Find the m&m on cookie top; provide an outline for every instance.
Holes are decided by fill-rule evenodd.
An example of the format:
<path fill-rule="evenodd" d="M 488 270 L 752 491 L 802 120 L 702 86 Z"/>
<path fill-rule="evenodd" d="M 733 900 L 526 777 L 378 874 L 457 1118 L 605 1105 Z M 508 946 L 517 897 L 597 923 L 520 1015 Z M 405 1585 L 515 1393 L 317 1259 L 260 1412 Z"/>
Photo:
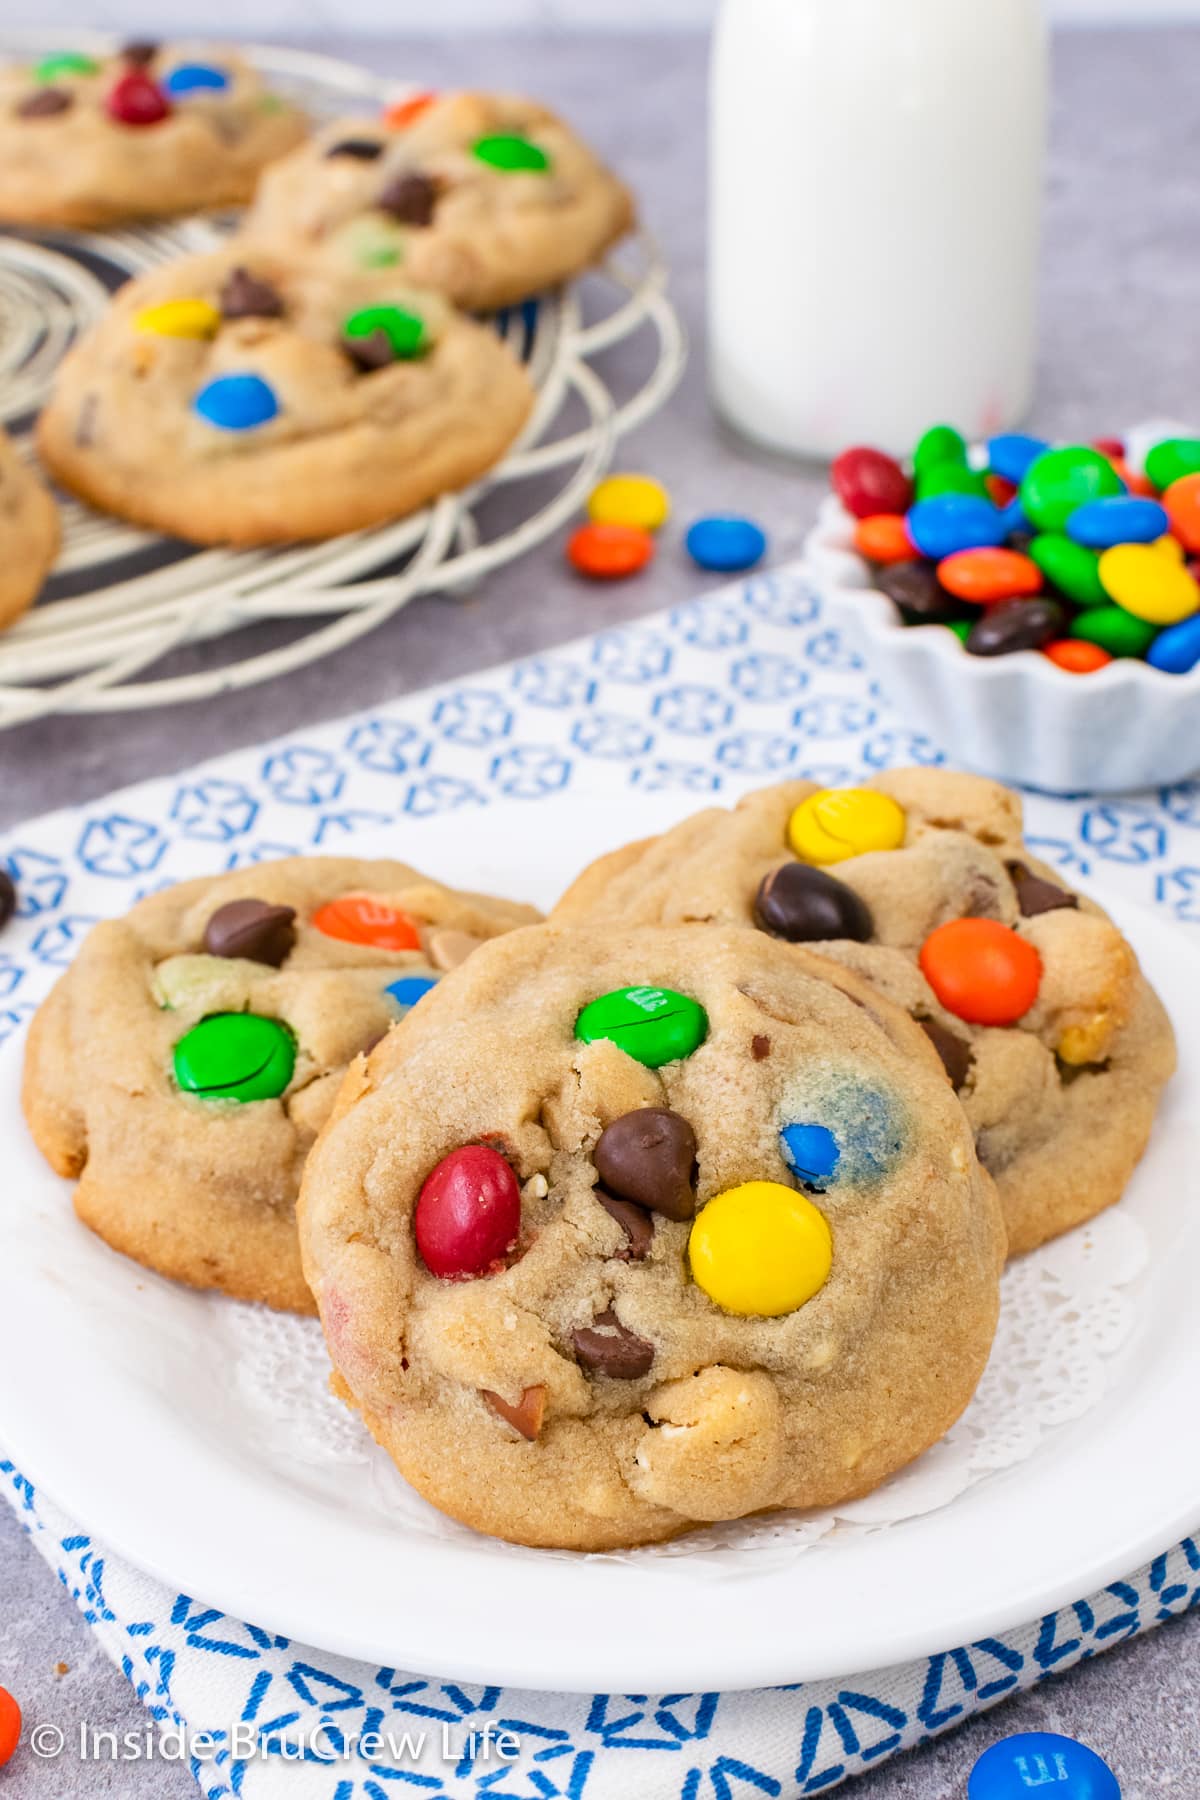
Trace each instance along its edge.
<path fill-rule="evenodd" d="M 295 1070 L 296 1046 L 292 1032 L 278 1020 L 250 1013 L 226 1013 L 209 1016 L 191 1029 L 175 1045 L 173 1060 L 175 1078 L 180 1090 L 205 1101 L 231 1101 L 242 1103 L 278 1098 L 287 1090 Z"/>
<path fill-rule="evenodd" d="M 904 812 L 890 796 L 868 788 L 822 789 L 797 805 L 788 822 L 788 839 L 795 854 L 804 862 L 824 866 L 869 852 L 897 849 L 904 841 L 906 825 Z"/>
<path fill-rule="evenodd" d="M 414 920 L 402 910 L 377 896 L 363 893 L 346 895 L 326 903 L 311 916 L 310 924 L 319 932 L 338 941 L 384 951 L 395 952 L 420 949 L 421 943 L 420 932 Z"/>
<path fill-rule="evenodd" d="M 708 1034 L 708 1019 L 704 1008 L 695 999 L 670 989 L 644 985 L 619 989 L 596 998 L 581 1010 L 576 1023 L 576 1036 L 585 1043 L 607 1038 L 647 1068 L 655 1069 L 695 1053 Z"/>

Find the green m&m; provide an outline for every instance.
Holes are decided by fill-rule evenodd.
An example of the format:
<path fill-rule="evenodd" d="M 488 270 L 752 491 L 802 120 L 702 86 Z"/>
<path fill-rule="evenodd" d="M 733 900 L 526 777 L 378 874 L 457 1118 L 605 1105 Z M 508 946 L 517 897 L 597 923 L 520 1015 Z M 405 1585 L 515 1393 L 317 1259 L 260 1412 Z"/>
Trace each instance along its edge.
<path fill-rule="evenodd" d="M 479 138 L 471 148 L 476 159 L 499 171 L 507 173 L 523 172 L 538 173 L 546 172 L 552 166 L 548 153 L 525 137 L 509 134 L 493 134 Z"/>
<path fill-rule="evenodd" d="M 1044 452 L 1033 461 L 1020 484 L 1020 504 L 1027 518 L 1042 532 L 1062 532 L 1071 514 L 1085 502 L 1124 493 L 1124 485 L 1108 457 L 1090 447 L 1072 446 Z"/>
<path fill-rule="evenodd" d="M 99 71 L 100 64 L 88 55 L 76 52 L 61 52 L 48 55 L 35 66 L 33 73 L 34 80 L 43 84 L 52 84 L 65 77 L 94 75 Z"/>
<path fill-rule="evenodd" d="M 1157 443 L 1147 454 L 1145 460 L 1145 473 L 1161 493 L 1174 482 L 1186 475 L 1200 471 L 1200 439 L 1186 438 L 1173 438 Z"/>
<path fill-rule="evenodd" d="M 1087 607 L 1107 604 L 1109 598 L 1099 577 L 1099 553 L 1060 533 L 1043 533 L 1034 537 L 1028 545 L 1027 554 L 1039 567 L 1049 583 L 1074 603 Z"/>
<path fill-rule="evenodd" d="M 1096 643 L 1114 657 L 1142 657 L 1158 633 L 1160 627 L 1142 620 L 1113 603 L 1089 608 L 1073 619 L 1069 636 Z"/>
<path fill-rule="evenodd" d="M 971 469 L 964 463 L 946 461 L 936 464 L 919 472 L 916 478 L 916 494 L 918 500 L 933 498 L 944 493 L 966 494 L 991 500 L 984 472 Z"/>
<path fill-rule="evenodd" d="M 943 464 L 965 465 L 967 461 L 967 446 L 962 434 L 947 424 L 937 424 L 925 431 L 915 447 L 912 460 L 914 472 L 917 477 Z"/>
<path fill-rule="evenodd" d="M 352 344 L 376 339 L 376 334 L 380 334 L 390 352 L 390 360 L 412 360 L 424 354 L 429 348 L 429 336 L 425 322 L 421 316 L 396 305 L 386 304 L 365 307 L 352 313 L 343 323 L 343 337 Z"/>
<path fill-rule="evenodd" d="M 690 1055 L 704 1042 L 708 1031 L 708 1015 L 696 1000 L 673 990 L 649 986 L 636 986 L 616 990 L 598 997 L 582 1009 L 576 1022 L 575 1037 L 586 1043 L 608 1039 L 637 1061 L 652 1070 Z"/>
<path fill-rule="evenodd" d="M 230 1100 L 248 1102 L 276 1098 L 283 1094 L 293 1077 L 296 1055 L 295 1039 L 287 1027 L 277 1020 L 250 1013 L 217 1013 L 203 1020 L 176 1042 L 173 1060 L 176 1081 L 181 1090 L 205 1100 Z"/>

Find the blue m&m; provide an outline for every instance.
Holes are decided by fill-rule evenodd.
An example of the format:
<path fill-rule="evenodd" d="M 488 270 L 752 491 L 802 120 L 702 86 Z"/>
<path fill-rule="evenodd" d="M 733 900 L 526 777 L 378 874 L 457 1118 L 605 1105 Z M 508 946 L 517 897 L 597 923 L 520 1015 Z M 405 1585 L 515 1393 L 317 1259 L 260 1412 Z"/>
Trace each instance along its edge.
<path fill-rule="evenodd" d="M 1113 495 L 1090 500 L 1076 508 L 1066 522 L 1066 534 L 1076 542 L 1092 549 L 1102 550 L 1126 543 L 1154 543 L 1170 531 L 1170 522 L 1166 508 L 1153 499 L 1128 495 Z"/>
<path fill-rule="evenodd" d="M 1153 641 L 1145 655 L 1148 664 L 1166 673 L 1183 674 L 1191 672 L 1200 662 L 1200 612 L 1163 630 Z"/>
<path fill-rule="evenodd" d="M 1031 1793 L 1049 1800 L 1121 1800 L 1120 1785 L 1106 1762 L 1088 1747 L 1072 1739 L 1053 1733 L 1028 1733 L 1011 1736 L 990 1747 L 978 1761 L 968 1780 L 967 1800 L 1028 1800 Z"/>
<path fill-rule="evenodd" d="M 217 92 L 225 90 L 230 85 L 229 76 L 222 70 L 212 65 L 197 62 L 178 65 L 163 78 L 162 85 L 173 99 L 199 92 Z"/>
<path fill-rule="evenodd" d="M 785 1161 L 804 1186 L 821 1191 L 835 1175 L 840 1159 L 840 1150 L 834 1134 L 824 1125 L 810 1123 L 791 1123 L 780 1129 L 781 1150 Z"/>
<path fill-rule="evenodd" d="M 406 1012 L 418 1003 L 437 983 L 438 976 L 413 976 L 403 977 L 388 985 L 385 990 L 395 1003 Z"/>
<path fill-rule="evenodd" d="M 916 550 L 933 560 L 940 561 L 960 551 L 983 547 L 998 547 L 1004 543 L 1006 532 L 1005 520 L 995 505 L 981 497 L 952 492 L 946 492 L 916 503 L 907 516 L 908 535 Z"/>
<path fill-rule="evenodd" d="M 273 388 L 260 376 L 250 373 L 236 373 L 219 376 L 208 382 L 195 396 L 192 403 L 195 413 L 210 425 L 218 429 L 237 432 L 258 428 L 274 419 L 280 412 L 279 402 Z"/>
<path fill-rule="evenodd" d="M 987 443 L 988 470 L 1014 484 L 1019 485 L 1029 467 L 1050 447 L 1045 441 L 1024 433 L 1006 433 L 992 437 Z"/>
<path fill-rule="evenodd" d="M 685 541 L 687 552 L 698 566 L 709 571 L 732 573 L 749 569 L 759 562 L 765 553 L 767 545 L 766 534 L 759 525 L 747 518 L 734 515 L 710 515 L 697 520 L 688 530 Z"/>

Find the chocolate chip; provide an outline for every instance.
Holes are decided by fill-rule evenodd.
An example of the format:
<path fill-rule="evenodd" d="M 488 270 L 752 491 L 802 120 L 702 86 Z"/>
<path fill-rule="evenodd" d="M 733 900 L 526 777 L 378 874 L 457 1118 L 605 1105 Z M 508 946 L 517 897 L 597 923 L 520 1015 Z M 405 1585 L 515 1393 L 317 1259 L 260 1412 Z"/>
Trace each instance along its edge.
<path fill-rule="evenodd" d="M 422 227 L 431 225 L 437 200 L 437 187 L 431 178 L 416 170 L 400 174 L 388 183 L 378 197 L 377 207 L 401 223 Z"/>
<path fill-rule="evenodd" d="M 965 640 L 965 647 L 970 654 L 981 656 L 1001 655 L 1025 649 L 1035 649 L 1064 634 L 1066 627 L 1066 612 L 1056 601 L 1046 599 L 1008 601 L 988 606 Z"/>
<path fill-rule="evenodd" d="M 669 1109 L 651 1107 L 626 1113 L 607 1126 L 597 1143 L 593 1159 L 603 1184 L 621 1198 L 629 1199 L 678 1222 L 692 1219 L 695 1211 L 695 1196 L 692 1185 L 697 1146 L 694 1132 L 687 1121 Z"/>
<path fill-rule="evenodd" d="M 204 936 L 204 947 L 210 955 L 228 958 L 243 958 L 277 968 L 282 964 L 295 942 L 295 910 L 289 906 L 275 905 L 251 898 L 228 902 L 209 917 Z"/>
<path fill-rule="evenodd" d="M 1019 861 L 1007 865 L 1015 890 L 1021 916 L 1032 917 L 1054 910 L 1078 908 L 1078 897 L 1042 877 L 1036 875 Z"/>
<path fill-rule="evenodd" d="M 625 1248 L 618 1255 L 618 1261 L 642 1261 L 648 1255 L 653 1242 L 654 1224 L 652 1215 L 643 1207 L 631 1201 L 616 1198 L 598 1187 L 593 1190 L 596 1200 L 624 1231 L 627 1241 Z"/>
<path fill-rule="evenodd" d="M 234 268 L 227 277 L 219 293 L 218 302 L 223 318 L 259 317 L 274 318 L 281 317 L 285 310 L 282 296 L 271 283 L 250 273 L 243 265 Z"/>
<path fill-rule="evenodd" d="M 770 1055 L 771 1043 L 769 1036 L 757 1034 L 752 1037 L 751 1044 L 751 1051 L 754 1061 L 763 1061 Z"/>
<path fill-rule="evenodd" d="M 123 45 L 119 52 L 120 59 L 136 67 L 144 67 L 153 61 L 161 48 L 157 42 L 149 40 L 134 40 Z"/>
<path fill-rule="evenodd" d="M 846 939 L 865 943 L 873 934 L 873 922 L 869 909 L 859 895 L 845 883 L 821 869 L 793 861 L 769 873 L 760 884 L 753 908 L 759 928 L 792 942 Z"/>
<path fill-rule="evenodd" d="M 17 891 L 14 881 L 7 871 L 0 869 L 0 929 L 7 925 L 15 913 L 17 902 Z"/>
<path fill-rule="evenodd" d="M 365 138 L 346 138 L 336 142 L 325 151 L 325 158 L 345 157 L 363 161 L 373 161 L 381 156 L 384 148 L 382 141 Z"/>
<path fill-rule="evenodd" d="M 923 561 L 894 563 L 877 571 L 873 578 L 876 587 L 891 599 L 909 624 L 940 623 L 976 616 L 976 611 L 964 605 L 941 586 L 934 565 Z"/>
<path fill-rule="evenodd" d="M 641 1338 L 622 1325 L 614 1311 L 610 1308 L 596 1317 L 591 1327 L 576 1328 L 571 1335 L 577 1359 L 589 1372 L 618 1380 L 635 1380 L 645 1375 L 653 1363 L 655 1352 L 653 1344 Z"/>
<path fill-rule="evenodd" d="M 393 344 L 387 332 L 380 327 L 363 336 L 342 336 L 342 348 L 361 371 L 369 372 L 386 367 L 397 360 Z"/>
<path fill-rule="evenodd" d="M 934 1019 L 918 1019 L 918 1023 L 939 1055 L 951 1083 L 957 1092 L 964 1085 L 971 1068 L 973 1055 L 970 1043 Z"/>
<path fill-rule="evenodd" d="M 18 116 L 25 118 L 37 118 L 61 115 L 73 106 L 73 95 L 65 89 L 49 86 L 42 88 L 20 101 L 16 109 Z"/>

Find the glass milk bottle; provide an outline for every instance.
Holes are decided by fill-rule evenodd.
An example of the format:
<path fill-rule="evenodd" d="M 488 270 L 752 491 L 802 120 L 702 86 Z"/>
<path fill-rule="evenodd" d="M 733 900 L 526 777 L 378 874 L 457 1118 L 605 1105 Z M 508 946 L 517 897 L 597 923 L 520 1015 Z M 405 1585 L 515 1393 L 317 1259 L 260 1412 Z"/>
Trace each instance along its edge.
<path fill-rule="evenodd" d="M 947 419 L 972 438 L 1015 424 L 1030 402 L 1035 352 L 1035 285 L 1046 116 L 1047 44 L 1040 0 L 721 0 L 714 38 L 711 80 L 709 349 L 714 407 L 737 432 L 763 445 L 796 456 L 829 457 L 855 441 L 905 453 L 929 423 Z"/>

